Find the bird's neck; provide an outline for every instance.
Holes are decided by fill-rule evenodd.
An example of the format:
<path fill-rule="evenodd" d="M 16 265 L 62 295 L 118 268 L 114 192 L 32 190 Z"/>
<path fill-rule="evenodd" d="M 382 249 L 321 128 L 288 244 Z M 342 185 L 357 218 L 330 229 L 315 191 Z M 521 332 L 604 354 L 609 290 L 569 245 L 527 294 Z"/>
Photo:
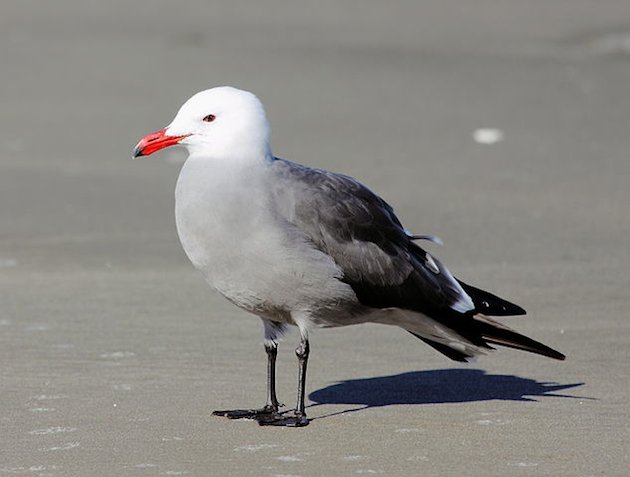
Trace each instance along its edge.
<path fill-rule="evenodd" d="M 189 159 L 201 159 L 205 161 L 212 161 L 223 164 L 227 166 L 233 164 L 254 164 L 267 161 L 273 158 L 270 143 L 267 136 L 259 137 L 255 134 L 248 136 L 239 134 L 218 140 L 210 139 L 206 142 L 198 142 L 190 144 L 186 144 L 189 154 Z"/>
<path fill-rule="evenodd" d="M 271 163 L 275 159 L 269 154 L 259 154 L 220 156 L 208 155 L 207 151 L 201 151 L 197 153 L 191 153 L 183 166 L 178 179 L 177 190 L 177 195 L 179 199 L 188 198 L 185 202 L 192 198 L 199 198 L 204 195 L 204 201 L 214 200 L 218 202 L 234 200 L 246 200 L 254 194 L 259 195 L 265 191 L 262 183 Z"/>

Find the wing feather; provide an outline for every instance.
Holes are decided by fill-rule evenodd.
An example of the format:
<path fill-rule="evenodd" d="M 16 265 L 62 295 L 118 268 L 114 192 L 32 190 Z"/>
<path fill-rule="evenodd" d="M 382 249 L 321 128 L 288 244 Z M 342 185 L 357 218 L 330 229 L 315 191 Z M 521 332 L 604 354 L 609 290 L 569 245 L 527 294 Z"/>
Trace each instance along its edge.
<path fill-rule="evenodd" d="M 343 280 L 351 286 L 362 304 L 376 308 L 399 307 L 432 314 L 447 308 L 462 313 L 475 309 L 472 300 L 450 273 L 441 263 L 416 244 L 397 218 L 391 206 L 362 184 L 350 177 L 304 166 L 279 159 L 275 163 L 277 177 L 281 178 L 276 185 L 276 194 L 283 197 L 277 203 L 286 205 L 283 215 L 305 235 L 318 249 L 332 257 L 343 272 Z"/>
<path fill-rule="evenodd" d="M 344 274 L 340 279 L 351 286 L 361 304 L 372 308 L 409 310 L 420 313 L 416 323 L 399 324 L 437 350 L 455 361 L 465 361 L 484 350 L 492 350 L 491 343 L 515 348 L 558 359 L 564 359 L 564 355 L 536 341 L 515 332 L 484 315 L 516 315 L 526 313 L 523 309 L 496 296 L 457 280 L 441 262 L 416 244 L 414 240 L 430 236 L 415 236 L 404 229 L 390 205 L 366 187 L 350 177 L 277 159 L 274 163 L 276 206 L 283 218 L 295 226 L 314 247 L 330 256 Z M 452 331 L 450 341 L 437 340 L 432 333 L 422 334 L 423 316 Z"/>

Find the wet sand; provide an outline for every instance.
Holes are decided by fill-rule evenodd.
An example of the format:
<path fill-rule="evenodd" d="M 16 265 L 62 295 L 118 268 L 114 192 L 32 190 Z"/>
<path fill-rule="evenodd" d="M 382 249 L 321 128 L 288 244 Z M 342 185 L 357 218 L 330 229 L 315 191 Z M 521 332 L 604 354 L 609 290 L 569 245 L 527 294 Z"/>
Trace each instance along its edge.
<path fill-rule="evenodd" d="M 193 2 L 43 2 L 10 0 L 3 2 L 0 31 L 0 475 L 67 476 L 279 476 L 412 475 L 623 476 L 630 468 L 629 298 L 630 278 L 630 6 L 625 2 L 559 2 L 535 7 L 518 2 L 319 2 L 309 6 L 277 2 L 221 3 Z M 131 150 L 141 136 L 164 126 L 191 93 L 224 83 L 252 90 L 265 102 L 272 125 L 274 150 L 278 156 L 354 175 L 387 199 L 410 230 L 441 236 L 446 246 L 428 245 L 461 278 L 521 304 L 530 314 L 507 320 L 511 326 L 568 354 L 566 363 L 504 349 L 465 367 L 453 363 L 401 330 L 375 325 L 314 333 L 308 383 L 311 425 L 303 429 L 261 428 L 255 422 L 230 421 L 210 416 L 213 409 L 260 404 L 264 398 L 265 361 L 259 321 L 211 293 L 180 250 L 173 220 L 173 189 L 183 153 L 173 151 L 131 162 Z M 280 345 L 279 396 L 289 407 L 295 402 L 295 332 Z M 473 139 L 477 129 L 499 129 L 503 139 L 488 145 Z"/>

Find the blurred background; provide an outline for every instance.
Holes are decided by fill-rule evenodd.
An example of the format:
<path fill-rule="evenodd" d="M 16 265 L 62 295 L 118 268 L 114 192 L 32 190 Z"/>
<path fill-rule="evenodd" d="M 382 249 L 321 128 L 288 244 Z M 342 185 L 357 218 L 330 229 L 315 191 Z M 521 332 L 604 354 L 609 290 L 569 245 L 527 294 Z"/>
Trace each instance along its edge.
<path fill-rule="evenodd" d="M 361 472 L 411 476 L 422 464 L 426 475 L 471 475 L 504 475 L 518 471 L 520 475 L 623 475 L 630 466 L 627 458 L 630 337 L 627 318 L 630 259 L 630 4 L 626 1 L 356 1 L 282 2 L 3 0 L 0 12 L 0 475 L 353 475 Z M 530 315 L 510 324 L 568 354 L 568 362 L 559 364 L 505 350 L 479 362 L 477 368 L 514 378 L 512 393 L 502 392 L 505 380 L 486 379 L 489 395 L 466 395 L 467 383 L 480 375 L 457 374 L 465 403 L 422 406 L 412 396 L 427 391 L 420 375 L 404 387 L 403 398 L 362 411 L 326 417 L 355 408 L 342 399 L 316 400 L 334 382 L 454 366 L 398 330 L 372 326 L 315 333 L 310 381 L 315 422 L 298 434 L 211 419 L 212 408 L 254 405 L 264 398 L 264 364 L 259 323 L 209 292 L 181 251 L 175 231 L 173 189 L 184 154 L 176 149 L 131 162 L 131 149 L 141 137 L 168 124 L 180 105 L 194 93 L 221 84 L 254 91 L 267 107 L 276 156 L 349 174 L 361 180 L 391 203 L 407 227 L 418 233 L 439 235 L 447 245 L 431 248 L 459 277 L 524 305 Z M 289 336 L 281 353 L 279 385 L 285 402 L 293 403 L 295 336 Z M 571 398 L 536 398 L 536 405 L 524 401 L 526 391 L 546 395 L 545 382 L 574 385 Z"/>

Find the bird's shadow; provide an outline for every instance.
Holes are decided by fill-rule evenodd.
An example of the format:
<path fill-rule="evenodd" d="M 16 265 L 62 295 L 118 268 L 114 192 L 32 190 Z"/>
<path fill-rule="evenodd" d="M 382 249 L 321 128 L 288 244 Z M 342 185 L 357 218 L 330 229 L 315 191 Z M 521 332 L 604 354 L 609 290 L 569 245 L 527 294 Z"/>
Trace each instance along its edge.
<path fill-rule="evenodd" d="M 460 403 L 493 400 L 520 401 L 536 401 L 535 397 L 543 396 L 586 399 L 590 398 L 556 393 L 559 391 L 580 386 L 585 383 L 562 384 L 551 382 L 539 382 L 535 380 L 511 375 L 494 375 L 478 369 L 443 369 L 441 370 L 418 371 L 386 376 L 341 381 L 312 392 L 309 397 L 314 406 L 330 404 L 360 405 L 361 407 L 342 412 L 350 412 L 372 407 L 378 407 L 402 404 L 423 404 Z"/>

